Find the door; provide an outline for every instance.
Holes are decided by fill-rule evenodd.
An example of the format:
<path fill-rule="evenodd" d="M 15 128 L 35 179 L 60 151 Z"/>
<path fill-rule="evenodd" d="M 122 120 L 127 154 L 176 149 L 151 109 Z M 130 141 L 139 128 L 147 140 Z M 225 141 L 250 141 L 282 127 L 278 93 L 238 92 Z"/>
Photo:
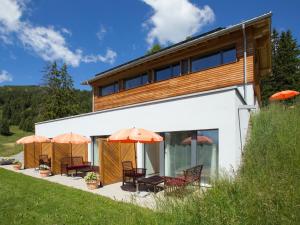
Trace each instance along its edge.
<path fill-rule="evenodd" d="M 100 161 L 100 172 L 102 181 L 104 185 L 110 184 L 122 181 L 122 161 L 132 161 L 134 166 L 135 166 L 135 152 L 134 145 L 132 144 L 114 143 L 110 143 L 108 142 L 104 139 L 100 139 L 99 149 Z"/>

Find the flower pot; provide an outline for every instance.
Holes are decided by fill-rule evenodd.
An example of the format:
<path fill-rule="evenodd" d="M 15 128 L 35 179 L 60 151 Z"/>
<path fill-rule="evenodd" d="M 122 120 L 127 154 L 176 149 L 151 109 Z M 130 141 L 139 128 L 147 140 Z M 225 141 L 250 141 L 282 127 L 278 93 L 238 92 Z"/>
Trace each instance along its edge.
<path fill-rule="evenodd" d="M 13 167 L 15 170 L 20 170 L 22 166 L 22 164 L 14 164 Z"/>
<path fill-rule="evenodd" d="M 88 181 L 86 182 L 88 189 L 93 190 L 98 188 L 98 181 L 94 180 L 96 181 Z"/>
<path fill-rule="evenodd" d="M 41 177 L 48 177 L 50 174 L 50 170 L 40 170 L 39 172 Z"/>

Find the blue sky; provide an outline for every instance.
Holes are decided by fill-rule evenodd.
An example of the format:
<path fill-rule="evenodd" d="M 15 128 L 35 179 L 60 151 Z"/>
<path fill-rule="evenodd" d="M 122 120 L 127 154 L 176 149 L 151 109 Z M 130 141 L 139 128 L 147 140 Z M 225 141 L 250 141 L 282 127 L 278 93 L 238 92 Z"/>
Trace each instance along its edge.
<path fill-rule="evenodd" d="M 0 85 L 36 85 L 41 84 L 42 72 L 47 62 L 54 60 L 67 62 L 69 66 L 69 72 L 73 76 L 75 87 L 82 89 L 90 89 L 86 86 L 79 85 L 81 82 L 91 77 L 95 74 L 145 54 L 151 44 L 158 42 L 166 46 L 184 39 L 188 36 L 195 35 L 222 26 L 227 26 L 260 15 L 269 11 L 273 12 L 272 25 L 280 31 L 290 29 L 299 42 L 300 36 L 299 15 L 300 1 L 263 1 L 259 0 L 245 1 L 232 1 L 158 0 L 112 0 L 108 1 L 92 0 L 48 0 L 0 0 Z"/>

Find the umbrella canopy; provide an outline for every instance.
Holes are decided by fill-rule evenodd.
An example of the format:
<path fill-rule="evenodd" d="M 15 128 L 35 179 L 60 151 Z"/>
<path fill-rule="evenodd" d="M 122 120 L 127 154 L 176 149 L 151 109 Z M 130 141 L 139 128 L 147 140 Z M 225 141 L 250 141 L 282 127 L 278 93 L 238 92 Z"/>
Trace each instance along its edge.
<path fill-rule="evenodd" d="M 213 140 L 210 138 L 206 136 L 197 136 L 197 143 L 204 144 L 213 144 Z M 191 144 L 192 138 L 193 137 L 189 137 L 185 139 L 182 142 L 182 144 Z"/>
<path fill-rule="evenodd" d="M 131 143 L 138 143 L 136 142 L 143 143 L 153 143 L 163 141 L 163 138 L 159 135 L 154 132 L 140 128 L 131 128 L 129 129 L 123 129 L 116 132 L 110 136 L 107 140 L 108 142 L 112 142 Z"/>
<path fill-rule="evenodd" d="M 52 139 L 52 142 L 56 143 L 75 144 L 86 144 L 91 142 L 90 139 L 82 135 L 73 133 L 65 133 L 67 134 L 62 134 L 57 136 Z"/>
<path fill-rule="evenodd" d="M 270 100 L 283 100 L 292 98 L 300 94 L 298 91 L 290 90 L 286 90 L 284 91 L 278 92 L 274 94 L 270 97 Z"/>
<path fill-rule="evenodd" d="M 27 136 L 20 139 L 15 142 L 18 144 L 24 144 L 39 143 L 43 143 L 50 142 L 50 139 L 46 137 L 42 136 L 32 135 L 31 136 Z"/>

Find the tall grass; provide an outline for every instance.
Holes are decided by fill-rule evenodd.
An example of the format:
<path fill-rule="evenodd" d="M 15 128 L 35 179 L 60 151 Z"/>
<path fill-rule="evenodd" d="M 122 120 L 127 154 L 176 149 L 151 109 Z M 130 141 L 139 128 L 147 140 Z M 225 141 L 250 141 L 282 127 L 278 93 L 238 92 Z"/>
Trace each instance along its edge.
<path fill-rule="evenodd" d="M 216 225 L 221 224 L 273 224 L 300 224 L 300 105 L 298 102 L 294 108 L 289 108 L 283 105 L 277 104 L 273 104 L 267 108 L 263 108 L 260 113 L 252 116 L 252 126 L 251 137 L 244 150 L 243 161 L 241 167 L 234 180 L 226 177 L 216 182 L 213 188 L 200 195 L 189 196 L 184 202 L 178 201 L 166 203 L 163 207 L 173 224 L 212 224 Z"/>

